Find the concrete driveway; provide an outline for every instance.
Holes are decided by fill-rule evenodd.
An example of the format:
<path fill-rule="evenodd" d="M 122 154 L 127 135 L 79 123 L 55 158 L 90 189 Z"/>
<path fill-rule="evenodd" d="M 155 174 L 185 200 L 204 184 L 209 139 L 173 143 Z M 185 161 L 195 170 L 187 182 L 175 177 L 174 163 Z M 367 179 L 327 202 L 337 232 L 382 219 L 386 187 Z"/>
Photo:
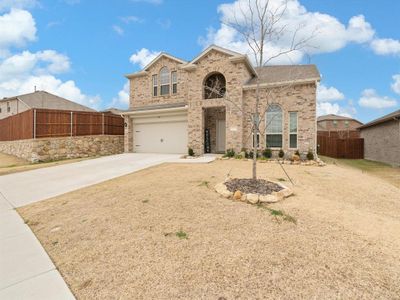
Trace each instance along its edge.
<path fill-rule="evenodd" d="M 114 155 L 67 164 L 57 166 L 0 176 L 0 191 L 12 207 L 18 207 L 49 198 L 98 183 L 165 162 L 173 161 L 177 161 L 181 155 L 173 154 L 153 154 L 127 153 L 126 154 Z"/>
<path fill-rule="evenodd" d="M 36 237 L 15 210 L 15 208 L 108 180 L 114 178 L 165 162 L 178 162 L 201 163 L 212 161 L 213 157 L 206 157 L 190 160 L 179 160 L 180 155 L 158 154 L 141 154 L 131 153 L 105 157 L 45 168 L 7 175 L 0 176 L 0 299 L 74 299 L 73 295 Z"/>

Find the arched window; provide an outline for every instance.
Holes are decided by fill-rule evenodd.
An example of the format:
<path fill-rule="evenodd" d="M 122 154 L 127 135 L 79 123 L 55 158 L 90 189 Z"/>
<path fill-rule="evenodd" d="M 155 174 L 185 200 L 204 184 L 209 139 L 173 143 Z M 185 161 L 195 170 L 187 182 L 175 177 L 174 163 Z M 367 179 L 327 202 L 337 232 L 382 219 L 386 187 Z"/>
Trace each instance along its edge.
<path fill-rule="evenodd" d="M 163 67 L 160 71 L 160 95 L 167 95 L 169 94 L 170 86 L 170 73 L 168 68 L 167 67 Z"/>
<path fill-rule="evenodd" d="M 282 148 L 283 144 L 283 124 L 282 111 L 279 105 L 273 104 L 268 107 L 266 114 L 266 144 L 267 148 Z"/>
<path fill-rule="evenodd" d="M 224 76 L 220 73 L 213 73 L 206 78 L 204 82 L 204 99 L 223 98 L 225 94 L 226 90 L 226 81 Z"/>

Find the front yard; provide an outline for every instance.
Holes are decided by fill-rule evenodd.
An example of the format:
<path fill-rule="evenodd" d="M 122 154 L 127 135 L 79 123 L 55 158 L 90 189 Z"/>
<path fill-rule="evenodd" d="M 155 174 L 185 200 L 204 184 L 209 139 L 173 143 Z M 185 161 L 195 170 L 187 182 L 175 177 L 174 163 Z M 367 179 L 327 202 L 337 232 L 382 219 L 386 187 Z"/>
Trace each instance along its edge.
<path fill-rule="evenodd" d="M 323 167 L 297 166 L 284 166 L 295 183 L 295 195 L 269 207 L 273 210 L 222 198 L 213 191 L 213 185 L 224 180 L 229 171 L 233 177 L 248 177 L 251 173 L 251 161 L 215 161 L 207 165 L 165 164 L 18 209 L 20 213 L 39 239 L 78 299 L 133 299 L 210 299 L 317 298 L 397 298 L 400 293 L 400 190 L 387 182 L 354 169 L 335 165 Z M 285 176 L 279 165 L 259 163 L 260 178 L 283 181 Z"/>
<path fill-rule="evenodd" d="M 96 158 L 96 157 L 78 158 L 74 159 L 68 159 L 53 161 L 46 162 L 32 163 L 23 159 L 11 155 L 0 153 L 0 176 L 14 173 L 27 171 L 42 168 L 65 164 L 76 162 L 89 159 Z"/>

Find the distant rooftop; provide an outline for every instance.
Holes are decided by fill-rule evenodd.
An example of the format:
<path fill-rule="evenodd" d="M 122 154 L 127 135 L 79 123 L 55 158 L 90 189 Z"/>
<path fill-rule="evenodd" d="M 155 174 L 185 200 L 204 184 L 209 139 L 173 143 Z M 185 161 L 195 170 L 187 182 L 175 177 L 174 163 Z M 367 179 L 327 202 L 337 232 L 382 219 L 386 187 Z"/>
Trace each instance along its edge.
<path fill-rule="evenodd" d="M 18 99 L 24 103 L 29 107 L 33 109 L 34 108 L 63 110 L 82 111 L 94 112 L 95 110 L 88 107 L 66 99 L 53 94 L 49 93 L 45 91 L 34 91 L 36 92 L 16 96 L 1 98 L 0 102 L 8 101 Z"/>
<path fill-rule="evenodd" d="M 319 116 L 317 119 L 318 123 L 319 121 L 334 120 L 352 120 L 357 122 L 361 124 L 363 124 L 363 123 L 357 120 L 350 117 L 341 116 L 333 114 L 329 114 L 327 115 Z"/>
<path fill-rule="evenodd" d="M 366 128 L 372 126 L 389 121 L 395 119 L 400 120 L 400 109 L 398 110 L 397 110 L 384 116 L 367 123 L 359 128 L 360 129 Z"/>

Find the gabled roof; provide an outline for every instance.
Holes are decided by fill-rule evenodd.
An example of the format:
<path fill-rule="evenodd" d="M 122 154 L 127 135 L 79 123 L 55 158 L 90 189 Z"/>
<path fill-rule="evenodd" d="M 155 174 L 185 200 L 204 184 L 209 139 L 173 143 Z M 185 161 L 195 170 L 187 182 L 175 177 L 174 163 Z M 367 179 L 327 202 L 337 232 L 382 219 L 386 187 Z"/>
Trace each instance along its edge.
<path fill-rule="evenodd" d="M 156 62 L 163 57 L 165 57 L 172 60 L 179 62 L 177 63 L 185 64 L 188 62 L 181 59 L 164 52 L 162 52 L 147 65 L 142 69 L 142 71 L 146 71 Z"/>
<path fill-rule="evenodd" d="M 315 65 L 309 64 L 311 65 L 279 65 L 259 67 L 256 68 L 256 71 L 259 77 L 261 85 L 270 85 L 282 83 L 301 82 L 309 81 L 311 82 L 320 80 L 320 73 Z M 251 87 L 256 85 L 257 81 L 257 77 L 254 77 L 247 82 L 244 87 Z"/>
<path fill-rule="evenodd" d="M 62 110 L 83 111 L 94 112 L 95 110 L 85 106 L 77 103 L 44 91 L 34 91 L 36 92 L 15 96 L 1 99 L 0 102 L 5 101 L 15 100 L 15 99 L 19 100 L 25 104 L 30 108 L 55 109 Z"/>
<path fill-rule="evenodd" d="M 217 51 L 228 55 L 231 56 L 231 60 L 239 62 L 240 61 L 244 61 L 249 70 L 253 75 L 257 75 L 257 73 L 250 61 L 247 55 L 244 55 L 240 53 L 224 48 L 215 45 L 211 45 L 203 51 L 196 57 L 185 66 L 186 68 L 190 68 L 190 66 L 195 65 L 199 60 L 205 56 L 211 51 Z"/>
<path fill-rule="evenodd" d="M 359 123 L 359 124 L 363 124 L 363 123 L 355 119 L 349 117 L 341 116 L 333 114 L 329 114 L 327 115 L 320 116 L 317 118 L 317 122 L 331 120 L 342 120 L 355 121 Z"/>
<path fill-rule="evenodd" d="M 155 63 L 160 59 L 163 57 L 165 57 L 172 60 L 177 62 L 181 64 L 187 64 L 187 61 L 181 59 L 164 52 L 161 52 L 158 56 L 154 58 L 151 62 L 144 67 L 141 71 L 129 74 L 126 74 L 125 77 L 129 79 L 130 78 L 138 77 L 143 76 L 147 74 L 147 70 Z"/>
<path fill-rule="evenodd" d="M 358 128 L 359 129 L 363 129 L 372 126 L 380 124 L 391 120 L 396 120 L 394 119 L 400 120 L 400 109 L 379 118 L 367 123 L 364 125 Z"/>

